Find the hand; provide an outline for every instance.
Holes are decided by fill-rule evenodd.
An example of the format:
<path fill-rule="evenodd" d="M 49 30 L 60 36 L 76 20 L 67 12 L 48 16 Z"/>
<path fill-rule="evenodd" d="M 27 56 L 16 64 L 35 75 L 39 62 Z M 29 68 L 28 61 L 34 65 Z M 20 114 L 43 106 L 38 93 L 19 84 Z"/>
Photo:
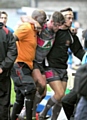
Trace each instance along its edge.
<path fill-rule="evenodd" d="M 86 52 L 83 57 L 82 60 L 82 64 L 86 64 L 87 62 L 87 52 Z"/>
<path fill-rule="evenodd" d="M 42 30 L 42 28 L 40 24 L 35 20 L 31 17 L 26 15 L 25 16 L 21 16 L 21 21 L 24 22 L 28 22 L 32 24 L 34 24 L 35 28 L 35 30 L 39 32 L 39 34 Z"/>
<path fill-rule="evenodd" d="M 3 71 L 2 68 L 0 68 L 0 75 Z"/>

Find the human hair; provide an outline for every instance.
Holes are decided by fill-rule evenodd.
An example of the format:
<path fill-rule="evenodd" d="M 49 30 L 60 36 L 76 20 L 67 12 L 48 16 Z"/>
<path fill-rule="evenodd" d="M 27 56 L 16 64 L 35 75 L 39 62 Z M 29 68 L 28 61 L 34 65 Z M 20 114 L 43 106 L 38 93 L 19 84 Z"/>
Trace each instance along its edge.
<path fill-rule="evenodd" d="M 74 16 L 72 8 L 69 7 L 61 10 L 60 11 L 63 15 L 65 18 L 67 15 L 71 15 L 73 17 Z"/>
<path fill-rule="evenodd" d="M 1 14 L 5 14 L 7 16 L 9 15 L 4 11 L 2 11 Z"/>
<path fill-rule="evenodd" d="M 62 23 L 62 25 L 65 21 L 64 17 L 60 12 L 56 11 L 52 14 L 51 19 L 55 22 Z"/>
<path fill-rule="evenodd" d="M 73 12 L 72 8 L 69 7 L 61 10 L 59 11 L 61 12 L 72 11 Z"/>
<path fill-rule="evenodd" d="M 46 13 L 42 10 L 37 10 L 37 9 L 33 11 L 31 16 L 33 16 L 31 17 L 35 19 L 37 16 L 44 15 L 45 19 L 46 17 Z"/>

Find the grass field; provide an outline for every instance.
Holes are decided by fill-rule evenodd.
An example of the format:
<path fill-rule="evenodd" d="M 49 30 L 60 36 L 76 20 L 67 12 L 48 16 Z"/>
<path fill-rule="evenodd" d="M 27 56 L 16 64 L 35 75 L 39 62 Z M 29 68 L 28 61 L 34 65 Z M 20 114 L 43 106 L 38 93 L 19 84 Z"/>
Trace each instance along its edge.
<path fill-rule="evenodd" d="M 12 82 L 11 87 L 11 104 L 13 104 L 15 100 L 15 96 L 14 85 L 13 81 L 11 79 L 11 84 Z"/>

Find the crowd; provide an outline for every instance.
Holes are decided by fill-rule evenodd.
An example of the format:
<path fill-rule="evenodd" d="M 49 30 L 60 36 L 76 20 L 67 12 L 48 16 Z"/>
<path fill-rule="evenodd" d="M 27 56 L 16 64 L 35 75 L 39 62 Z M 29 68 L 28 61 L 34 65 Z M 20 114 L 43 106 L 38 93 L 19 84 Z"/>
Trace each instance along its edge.
<path fill-rule="evenodd" d="M 65 91 L 67 86 L 68 79 L 68 75 L 67 71 L 68 65 L 67 63 L 69 54 L 68 52 L 69 48 L 75 57 L 76 56 L 80 61 L 84 62 L 84 65 L 87 61 L 87 56 L 86 49 L 83 47 L 79 38 L 76 34 L 77 34 L 75 30 L 71 28 L 73 22 L 74 16 L 72 8 L 66 8 L 59 11 L 54 11 L 54 13 L 50 16 L 49 20 L 47 20 L 47 16 L 45 12 L 42 10 L 35 10 L 33 11 L 31 16 L 21 16 L 21 22 L 20 24 L 14 31 L 6 25 L 7 19 L 8 16 L 6 12 L 0 12 L 0 48 L 0 104 L 0 120 L 18 120 L 18 116 L 25 105 L 26 120 L 37 120 L 36 115 L 36 110 L 39 103 L 43 100 L 46 95 L 47 89 L 47 83 L 51 87 L 54 92 L 54 95 L 49 98 L 43 110 L 39 113 L 38 118 L 38 120 L 45 120 L 46 118 L 47 113 L 50 108 L 52 108 L 52 111 L 51 120 L 57 120 L 58 117 L 62 106 L 63 108 L 68 120 L 70 120 L 72 115 L 74 114 L 73 120 L 86 120 L 85 109 L 83 112 L 83 116 L 79 118 L 81 111 L 78 110 L 83 101 L 82 109 L 86 103 L 85 96 L 79 95 L 81 97 L 78 97 L 78 93 L 74 89 L 67 95 L 65 95 Z M 10 104 L 11 84 L 11 77 L 14 83 L 14 88 L 16 95 L 16 97 L 15 102 L 13 106 L 12 111 L 10 111 Z M 83 37 L 87 36 L 85 31 L 84 30 L 82 38 Z M 80 102 L 76 103 L 80 100 Z M 76 107 L 76 111 L 75 113 L 75 109 Z"/>

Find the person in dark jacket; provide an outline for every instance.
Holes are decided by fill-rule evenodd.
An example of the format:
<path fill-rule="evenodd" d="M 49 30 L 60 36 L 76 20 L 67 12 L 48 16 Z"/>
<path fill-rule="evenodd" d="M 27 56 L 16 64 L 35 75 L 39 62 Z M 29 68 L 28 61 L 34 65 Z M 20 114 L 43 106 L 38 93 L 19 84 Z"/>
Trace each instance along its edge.
<path fill-rule="evenodd" d="M 0 13 L 0 120 L 8 120 L 9 116 L 10 99 L 11 85 L 10 72 L 14 62 L 17 56 L 17 50 L 15 41 L 13 36 L 11 32 L 5 27 L 4 26 L 4 25 L 1 18 L 1 11 Z"/>
<path fill-rule="evenodd" d="M 49 99 L 45 107 L 41 113 L 39 115 L 39 120 L 44 120 L 48 111 L 51 107 L 53 107 L 52 116 L 51 115 L 51 120 L 57 120 L 57 118 L 61 109 L 61 100 L 62 98 L 65 94 L 65 92 L 67 84 L 68 77 L 67 75 L 67 71 L 68 63 L 67 65 L 68 55 L 68 48 L 70 48 L 74 55 L 80 59 L 81 61 L 83 57 L 85 53 L 85 52 L 80 43 L 78 37 L 74 34 L 71 33 L 70 28 L 72 24 L 73 18 L 74 17 L 73 12 L 71 8 L 67 8 L 63 10 L 61 10 L 61 12 L 65 18 L 65 23 L 61 28 L 61 29 L 57 31 L 54 44 L 52 48 L 47 56 L 48 64 L 48 66 L 46 66 L 46 70 L 45 72 L 47 80 L 49 84 L 53 90 L 54 91 L 54 95 Z"/>

